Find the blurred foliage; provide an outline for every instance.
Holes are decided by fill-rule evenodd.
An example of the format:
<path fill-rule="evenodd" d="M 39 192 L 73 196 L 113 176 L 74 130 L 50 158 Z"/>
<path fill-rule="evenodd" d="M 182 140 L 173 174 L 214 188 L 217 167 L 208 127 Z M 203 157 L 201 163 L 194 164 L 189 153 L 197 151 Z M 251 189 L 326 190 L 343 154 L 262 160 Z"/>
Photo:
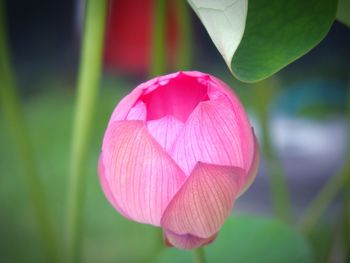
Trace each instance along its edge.
<path fill-rule="evenodd" d="M 338 0 L 338 6 L 337 15 L 337 19 L 349 27 L 350 27 L 350 0 Z"/>
<path fill-rule="evenodd" d="M 99 100 L 97 117 L 93 133 L 93 143 L 90 148 L 90 159 L 87 177 L 87 184 L 85 206 L 85 218 L 83 247 L 84 251 L 83 262 L 115 262 L 117 258 L 119 262 L 146 262 L 151 260 L 153 255 L 161 243 L 159 229 L 129 221 L 119 215 L 106 200 L 100 187 L 97 174 L 97 161 L 104 130 L 111 112 L 121 97 L 126 94 L 126 84 L 106 81 Z M 52 87 L 48 82 L 49 89 L 28 99 L 24 102 L 25 112 L 31 138 L 36 150 L 35 155 L 46 190 L 51 211 L 54 217 L 61 245 L 64 239 L 63 226 L 66 220 L 65 215 L 67 179 L 73 108 L 73 97 L 69 90 Z M 18 163 L 18 157 L 9 139 L 9 135 L 0 115 L 0 221 L 0 262 L 42 262 L 43 260 L 36 231 L 36 223 L 29 206 L 26 189 L 21 176 L 22 168 Z"/>
<path fill-rule="evenodd" d="M 312 229 L 310 233 L 308 233 L 308 237 L 307 237 L 311 245 L 313 252 L 314 258 L 314 262 L 323 263 L 329 262 L 329 260 L 333 244 L 333 239 L 332 235 L 334 235 L 334 234 L 330 226 L 326 224 L 318 224 Z"/>
<path fill-rule="evenodd" d="M 274 112 L 290 117 L 300 116 L 301 117 L 306 117 L 312 119 L 324 119 L 333 116 L 340 116 L 345 114 L 347 102 L 346 94 L 346 90 L 343 82 L 338 79 L 319 77 L 320 78 L 313 78 L 305 79 L 302 81 L 297 81 L 291 85 L 287 85 L 276 94 L 276 99 L 273 108 Z"/>
<path fill-rule="evenodd" d="M 312 258 L 310 249 L 307 243 L 300 234 L 290 227 L 275 219 L 247 216 L 239 216 L 228 219 L 221 230 L 216 241 L 205 248 L 205 254 L 208 262 L 224 262 L 265 263 L 280 263 L 278 262 L 292 263 L 296 262 L 301 263 L 311 262 Z M 158 262 L 191 262 L 193 255 L 187 251 L 183 251 L 172 249 L 166 249 L 159 255 Z"/>

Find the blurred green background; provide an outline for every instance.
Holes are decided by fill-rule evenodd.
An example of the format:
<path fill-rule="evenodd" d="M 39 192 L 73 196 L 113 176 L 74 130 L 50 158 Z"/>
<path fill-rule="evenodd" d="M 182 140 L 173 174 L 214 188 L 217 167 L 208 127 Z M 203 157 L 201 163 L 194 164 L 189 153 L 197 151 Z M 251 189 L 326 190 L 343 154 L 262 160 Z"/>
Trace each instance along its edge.
<path fill-rule="evenodd" d="M 279 157 L 286 175 L 294 213 L 293 222 L 299 218 L 311 200 L 328 180 L 337 173 L 347 159 L 348 129 L 346 110 L 348 104 L 350 64 L 350 29 L 339 23 L 335 22 L 326 38 L 312 51 L 275 75 L 276 84 L 266 91 L 256 85 L 237 82 L 232 76 L 194 13 L 189 10 L 190 14 L 188 26 L 192 30 L 188 69 L 207 72 L 224 80 L 238 93 L 247 109 L 254 128 L 261 140 L 261 123 L 259 119 L 259 104 L 262 94 L 271 92 L 267 106 L 270 116 L 268 125 L 273 146 Z M 81 20 L 79 20 L 81 2 L 64 0 L 55 2 L 27 1 L 5 1 L 12 58 L 26 123 L 35 153 L 35 160 L 46 191 L 46 195 L 53 218 L 60 246 L 64 243 L 63 231 L 65 222 L 67 197 L 68 169 L 75 97 L 76 75 L 78 67 Z M 188 260 L 188 251 L 178 256 L 176 250 L 170 250 L 174 255 L 163 255 L 164 246 L 159 229 L 129 221 L 119 215 L 109 204 L 102 193 L 97 176 L 97 162 L 104 130 L 110 115 L 118 101 L 138 84 L 148 79 L 149 68 L 135 70 L 114 64 L 107 51 L 105 69 L 100 89 L 100 94 L 89 154 L 84 209 L 83 242 L 83 262 L 170 262 L 169 258 Z M 35 219 L 29 201 L 20 158 L 3 115 L 0 110 L 0 262 L 44 262 Z M 313 258 L 315 262 L 342 262 L 349 255 L 343 241 L 343 195 L 339 195 L 322 217 L 321 221 L 308 237 L 313 247 L 313 257 L 306 251 L 298 262 Z M 263 162 L 255 183 L 236 203 L 234 215 L 245 214 L 259 216 L 274 217 L 265 162 Z M 208 249 L 209 260 L 215 260 L 210 253 L 221 255 L 222 262 L 229 262 L 224 252 L 216 251 L 230 242 L 231 235 L 223 235 L 222 240 Z M 270 258 L 256 257 L 245 262 L 272 262 Z M 254 223 L 253 217 L 229 219 L 234 220 Z M 274 238 L 273 231 L 268 231 L 254 234 Z M 229 230 L 238 235 L 248 235 L 250 231 Z M 170 65 L 167 71 L 175 71 L 177 66 Z M 239 244 L 242 240 L 238 239 L 231 244 Z"/>

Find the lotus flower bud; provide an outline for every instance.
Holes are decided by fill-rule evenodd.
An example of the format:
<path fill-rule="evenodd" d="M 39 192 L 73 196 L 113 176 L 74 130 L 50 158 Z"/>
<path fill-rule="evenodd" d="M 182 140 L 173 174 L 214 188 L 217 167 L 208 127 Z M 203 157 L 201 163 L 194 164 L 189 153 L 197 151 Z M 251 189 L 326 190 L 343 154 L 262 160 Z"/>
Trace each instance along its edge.
<path fill-rule="evenodd" d="M 215 77 L 199 72 L 180 72 L 153 79 L 138 86 L 117 105 L 110 119 L 104 137 L 99 163 L 99 177 L 104 192 L 107 198 L 117 211 L 130 220 L 162 227 L 167 243 L 181 249 L 190 249 L 202 246 L 214 240 L 225 220 L 230 214 L 236 198 L 250 185 L 256 175 L 259 161 L 259 152 L 257 143 L 244 109 L 237 97 L 227 85 Z"/>

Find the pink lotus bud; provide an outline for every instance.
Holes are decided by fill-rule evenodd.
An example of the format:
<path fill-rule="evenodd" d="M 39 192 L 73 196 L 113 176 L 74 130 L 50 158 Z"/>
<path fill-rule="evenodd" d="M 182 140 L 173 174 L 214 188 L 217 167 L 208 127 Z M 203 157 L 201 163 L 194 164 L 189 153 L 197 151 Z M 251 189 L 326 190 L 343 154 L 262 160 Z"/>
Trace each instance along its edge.
<path fill-rule="evenodd" d="M 138 86 L 118 104 L 112 115 L 105 133 L 99 163 L 99 174 L 102 187 L 107 198 L 117 211 L 131 220 L 163 227 L 166 243 L 182 249 L 190 249 L 202 246 L 214 240 L 220 228 L 232 210 L 235 199 L 252 183 L 257 171 L 259 160 L 259 152 L 257 143 L 243 107 L 237 97 L 225 83 L 210 75 L 198 72 L 180 72 L 153 79 Z"/>

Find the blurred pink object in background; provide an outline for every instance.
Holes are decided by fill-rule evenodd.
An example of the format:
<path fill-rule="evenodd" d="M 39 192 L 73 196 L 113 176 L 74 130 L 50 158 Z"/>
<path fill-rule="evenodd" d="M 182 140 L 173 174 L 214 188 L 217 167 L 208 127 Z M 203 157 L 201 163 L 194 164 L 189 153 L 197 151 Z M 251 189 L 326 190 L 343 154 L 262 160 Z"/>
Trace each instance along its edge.
<path fill-rule="evenodd" d="M 152 58 L 152 46 L 154 10 L 153 6 L 155 1 L 151 0 L 125 1 L 110 0 L 108 19 L 107 23 L 105 49 L 105 59 L 106 67 L 112 71 L 119 70 L 126 73 L 143 74 L 148 72 L 150 63 Z M 166 4 L 166 16 L 165 35 L 167 62 L 173 63 L 179 39 L 178 28 L 178 18 L 174 2 L 173 0 L 168 0 Z"/>

